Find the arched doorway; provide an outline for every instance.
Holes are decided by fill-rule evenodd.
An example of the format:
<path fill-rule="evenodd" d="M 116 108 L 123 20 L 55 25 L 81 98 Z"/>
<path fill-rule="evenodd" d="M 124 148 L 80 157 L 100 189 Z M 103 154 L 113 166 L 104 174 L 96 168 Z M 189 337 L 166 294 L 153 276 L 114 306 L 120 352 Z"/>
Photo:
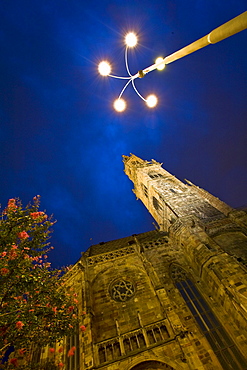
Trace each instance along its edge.
<path fill-rule="evenodd" d="M 134 366 L 131 370 L 175 370 L 174 368 L 164 363 L 157 361 L 146 361 L 139 363 L 140 364 Z"/>

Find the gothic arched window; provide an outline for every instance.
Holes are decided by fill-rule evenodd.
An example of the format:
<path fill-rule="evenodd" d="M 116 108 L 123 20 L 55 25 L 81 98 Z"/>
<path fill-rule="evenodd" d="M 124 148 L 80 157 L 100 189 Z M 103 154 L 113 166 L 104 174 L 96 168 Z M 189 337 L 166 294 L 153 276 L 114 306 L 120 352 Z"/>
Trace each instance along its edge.
<path fill-rule="evenodd" d="M 162 206 L 161 206 L 159 201 L 158 201 L 156 197 L 153 196 L 152 200 L 153 198 L 153 205 L 157 212 L 158 210 L 158 213 L 161 209 L 162 211 Z"/>
<path fill-rule="evenodd" d="M 150 178 L 154 179 L 164 177 L 162 174 L 155 172 L 149 172 L 148 174 Z"/>
<path fill-rule="evenodd" d="M 152 360 L 148 361 L 144 361 L 138 364 L 131 368 L 131 370 L 151 370 L 149 369 L 155 370 L 153 369 L 162 370 L 175 370 L 174 368 L 164 363 L 157 361 Z"/>
<path fill-rule="evenodd" d="M 207 339 L 222 366 L 226 370 L 232 370 L 230 369 L 240 370 L 247 369 L 245 361 L 235 345 L 206 302 L 198 290 L 188 276 L 185 270 L 182 269 L 179 265 L 173 264 L 170 269 L 170 274 L 176 286 L 194 317 L 201 330 Z"/>
<path fill-rule="evenodd" d="M 142 185 L 142 189 L 145 196 L 148 197 L 148 189 L 143 183 Z"/>

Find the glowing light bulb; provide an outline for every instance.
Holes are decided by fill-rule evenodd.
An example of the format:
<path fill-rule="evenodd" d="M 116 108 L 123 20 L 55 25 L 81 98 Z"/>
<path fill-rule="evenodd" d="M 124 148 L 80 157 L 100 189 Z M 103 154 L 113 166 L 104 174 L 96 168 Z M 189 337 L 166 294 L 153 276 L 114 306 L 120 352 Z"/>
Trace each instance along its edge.
<path fill-rule="evenodd" d="M 154 95 L 149 95 L 146 100 L 146 103 L 149 108 L 152 108 L 156 106 L 158 101 L 157 97 Z"/>
<path fill-rule="evenodd" d="M 117 98 L 119 99 L 115 100 L 113 105 L 115 110 L 118 112 L 123 112 L 126 108 L 126 103 L 124 99 L 121 99 Z"/>
<path fill-rule="evenodd" d="M 102 61 L 98 66 L 98 70 L 99 72 L 102 76 L 106 76 L 110 74 L 111 72 L 111 68 L 110 64 L 106 61 Z"/>
<path fill-rule="evenodd" d="M 128 47 L 132 47 L 136 46 L 137 42 L 137 36 L 135 34 L 131 32 L 132 33 L 128 33 L 125 38 L 125 42 Z"/>
<path fill-rule="evenodd" d="M 157 64 L 161 63 L 163 64 L 159 64 L 161 65 L 157 66 L 157 70 L 163 70 L 165 67 L 166 66 L 165 63 L 163 63 L 161 62 L 165 59 L 161 57 L 159 57 L 155 60 L 155 64 Z"/>

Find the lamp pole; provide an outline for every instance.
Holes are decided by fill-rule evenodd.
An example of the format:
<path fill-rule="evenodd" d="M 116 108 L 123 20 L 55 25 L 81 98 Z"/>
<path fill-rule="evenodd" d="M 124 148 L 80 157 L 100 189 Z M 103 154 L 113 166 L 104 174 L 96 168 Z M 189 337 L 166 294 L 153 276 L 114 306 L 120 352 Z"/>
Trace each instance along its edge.
<path fill-rule="evenodd" d="M 175 61 L 192 53 L 210 44 L 215 44 L 229 37 L 246 29 L 247 27 L 247 10 L 245 12 L 227 22 L 220 26 L 215 29 L 208 34 L 194 42 L 181 49 L 166 57 L 161 61 L 150 66 L 138 72 L 135 76 L 142 78 L 148 73 L 156 69 L 161 65 L 165 64 L 165 65 Z"/>

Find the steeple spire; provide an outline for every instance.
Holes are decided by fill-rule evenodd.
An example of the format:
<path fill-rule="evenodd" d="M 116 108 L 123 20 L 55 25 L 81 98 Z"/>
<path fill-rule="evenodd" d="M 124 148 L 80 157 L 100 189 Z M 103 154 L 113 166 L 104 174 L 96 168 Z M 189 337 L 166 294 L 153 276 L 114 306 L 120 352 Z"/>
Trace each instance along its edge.
<path fill-rule="evenodd" d="M 125 169 L 124 170 L 127 175 L 134 184 L 134 192 L 138 198 L 142 201 L 154 218 L 162 231 L 168 231 L 171 224 L 181 217 L 193 216 L 197 219 L 203 222 L 209 220 L 225 218 L 224 217 L 233 209 L 209 193 L 187 181 L 187 185 L 162 168 L 162 164 L 154 160 L 148 161 L 142 159 L 132 154 L 129 156 L 123 156 Z"/>

